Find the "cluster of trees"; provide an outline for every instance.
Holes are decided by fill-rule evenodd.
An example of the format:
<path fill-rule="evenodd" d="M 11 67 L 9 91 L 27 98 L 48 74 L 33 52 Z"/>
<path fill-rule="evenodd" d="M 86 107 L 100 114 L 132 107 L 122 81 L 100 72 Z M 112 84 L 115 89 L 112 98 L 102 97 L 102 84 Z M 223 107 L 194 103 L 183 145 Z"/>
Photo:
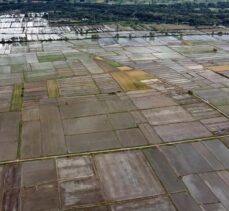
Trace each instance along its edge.
<path fill-rule="evenodd" d="M 65 1 L 60 1 L 47 0 L 46 3 L 42 2 L 31 3 L 7 4 L 2 4 L 0 7 L 0 12 L 3 12 L 15 10 L 19 10 L 22 12 L 49 12 L 49 18 L 55 20 L 70 18 L 79 21 L 86 21 L 89 23 L 98 23 L 120 21 L 155 23 L 169 23 L 197 25 L 229 25 L 229 2 L 203 3 L 188 2 L 184 3 L 164 4 L 136 5 L 118 5 L 96 4 L 71 4 Z"/>

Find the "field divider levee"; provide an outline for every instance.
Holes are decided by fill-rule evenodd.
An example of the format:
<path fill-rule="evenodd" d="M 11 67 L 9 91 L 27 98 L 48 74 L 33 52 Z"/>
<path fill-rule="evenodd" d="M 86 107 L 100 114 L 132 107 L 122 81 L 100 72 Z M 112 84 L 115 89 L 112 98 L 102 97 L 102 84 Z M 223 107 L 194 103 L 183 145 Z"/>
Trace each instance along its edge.
<path fill-rule="evenodd" d="M 157 144 L 145 145 L 130 147 L 117 148 L 113 149 L 102 150 L 90 151 L 86 152 L 68 153 L 55 155 L 39 157 L 33 158 L 19 159 L 4 161 L 0 161 L 0 165 L 11 164 L 15 163 L 19 163 L 31 161 L 44 160 L 51 159 L 66 158 L 78 156 L 87 156 L 101 154 L 113 153 L 118 152 L 129 151 L 138 150 L 142 150 L 154 147 L 169 146 L 180 144 L 191 143 L 197 142 L 206 141 L 224 138 L 229 137 L 229 134 L 225 135 L 222 135 L 206 137 L 202 138 L 190 139 L 180 141 L 166 142 L 161 143 Z"/>

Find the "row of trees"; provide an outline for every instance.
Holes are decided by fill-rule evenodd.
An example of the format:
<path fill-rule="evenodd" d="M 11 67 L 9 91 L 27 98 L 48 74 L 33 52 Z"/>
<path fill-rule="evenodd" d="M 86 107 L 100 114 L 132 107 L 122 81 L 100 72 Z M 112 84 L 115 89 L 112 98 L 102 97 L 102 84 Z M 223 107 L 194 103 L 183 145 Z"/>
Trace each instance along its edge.
<path fill-rule="evenodd" d="M 72 4 L 60 1 L 47 0 L 48 3 L 42 2 L 38 3 L 2 4 L 0 7 L 0 12 L 7 12 L 11 10 L 19 10 L 24 13 L 27 12 L 49 12 L 49 18 L 54 20 L 65 19 L 72 19 L 80 21 L 86 21 L 89 23 L 100 23 L 114 21 L 144 22 L 151 23 L 173 23 L 177 24 L 186 23 L 192 25 L 229 25 L 229 2 L 207 3 L 178 3 L 170 5 L 166 4 L 138 5 L 118 5 L 96 4 Z"/>

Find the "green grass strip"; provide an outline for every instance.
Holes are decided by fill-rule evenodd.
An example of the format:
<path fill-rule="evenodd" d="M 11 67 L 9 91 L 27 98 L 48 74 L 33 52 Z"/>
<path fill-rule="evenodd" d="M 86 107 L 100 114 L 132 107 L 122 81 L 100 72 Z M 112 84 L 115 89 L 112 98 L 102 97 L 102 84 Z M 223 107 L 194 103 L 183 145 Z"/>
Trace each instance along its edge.
<path fill-rule="evenodd" d="M 120 67 L 121 65 L 121 64 L 115 61 L 113 61 L 107 60 L 106 63 L 110 65 L 112 65 L 110 66 L 117 68 L 115 67 Z"/>
<path fill-rule="evenodd" d="M 13 111 L 21 111 L 22 107 L 23 99 L 23 84 L 15 84 L 14 86 L 11 102 L 11 106 L 10 110 Z"/>

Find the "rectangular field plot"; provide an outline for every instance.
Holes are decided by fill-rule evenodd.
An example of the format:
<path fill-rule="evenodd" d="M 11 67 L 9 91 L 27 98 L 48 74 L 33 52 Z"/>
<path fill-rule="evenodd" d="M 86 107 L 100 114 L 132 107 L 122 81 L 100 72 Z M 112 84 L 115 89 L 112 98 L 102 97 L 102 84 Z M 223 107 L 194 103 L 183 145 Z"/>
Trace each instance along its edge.
<path fill-rule="evenodd" d="M 26 56 L 22 54 L 11 54 L 9 58 L 10 58 L 10 63 L 11 65 L 16 64 L 25 64 L 26 62 Z"/>
<path fill-rule="evenodd" d="M 229 104 L 229 95 L 227 89 L 226 90 L 220 89 L 208 89 L 206 90 L 197 90 L 195 93 L 203 99 L 206 100 L 215 106 L 220 109 L 227 114 L 229 113 L 227 108 Z"/>
<path fill-rule="evenodd" d="M 41 101 L 47 99 L 48 97 L 47 85 L 44 80 L 41 82 L 35 82 L 25 83 L 24 86 L 23 106 L 23 110 L 24 109 L 38 108 L 40 104 Z"/>
<path fill-rule="evenodd" d="M 9 73 L 11 72 L 11 67 L 9 66 L 0 66 L 0 74 Z"/>
<path fill-rule="evenodd" d="M 88 70 L 83 64 L 80 60 L 73 58 L 75 59 L 68 59 L 67 62 L 68 66 L 70 67 L 72 71 L 75 76 L 80 76 L 89 75 L 89 71 Z"/>
<path fill-rule="evenodd" d="M 111 76 L 110 74 L 102 74 L 98 75 L 94 75 L 93 78 L 95 81 L 97 85 L 101 91 L 101 93 L 111 93 L 120 92 L 121 90 L 121 89 L 117 83 Z"/>
<path fill-rule="evenodd" d="M 90 98 L 92 99 L 82 99 L 79 97 L 80 98 L 75 98 L 75 102 L 68 102 L 66 106 L 66 104 L 61 104 L 60 107 L 60 111 L 63 119 L 75 118 L 77 117 L 90 116 L 102 114 L 105 114 L 107 111 L 106 105 L 103 102 L 96 99 Z"/>
<path fill-rule="evenodd" d="M 14 88 L 11 101 L 11 111 L 20 111 L 22 107 L 23 100 L 22 98 L 23 88 L 23 84 L 16 84 L 15 83 Z"/>
<path fill-rule="evenodd" d="M 171 201 L 166 197 L 167 198 L 161 197 L 157 197 L 159 198 L 141 200 L 139 201 L 135 201 L 118 204 L 112 205 L 112 210 L 117 211 L 127 211 L 135 210 L 154 211 L 175 211 L 175 209 Z M 106 211 L 105 209 L 104 211 Z"/>
<path fill-rule="evenodd" d="M 21 73 L 31 71 L 31 68 L 29 64 L 13 64 L 15 65 L 11 65 L 11 72 L 14 73 Z"/>
<path fill-rule="evenodd" d="M 218 51 L 218 49 L 213 46 L 209 45 L 201 45 L 203 46 L 199 45 L 194 45 L 196 46 L 189 46 L 173 47 L 173 48 L 180 53 L 185 54 L 202 54 L 217 53 Z"/>
<path fill-rule="evenodd" d="M 95 158 L 99 175 L 104 187 L 105 195 L 106 199 L 111 200 L 124 200 L 139 197 L 153 196 L 162 194 L 164 191 L 159 182 L 156 178 L 153 172 L 148 165 L 144 156 L 141 152 L 120 152 L 118 153 L 99 155 Z"/>
<path fill-rule="evenodd" d="M 163 95 L 156 91 L 152 90 L 146 90 L 146 91 L 128 92 L 128 95 L 132 100 L 138 109 L 142 109 L 157 108 L 177 105 L 177 103 L 173 101 L 173 99 L 165 95 Z"/>
<path fill-rule="evenodd" d="M 96 115 L 98 116 L 80 117 L 82 118 L 71 119 L 67 119 L 63 121 L 65 135 L 70 135 L 86 133 L 100 132 L 111 131 L 112 129 L 107 117 L 105 116 L 107 115 Z"/>
<path fill-rule="evenodd" d="M 61 79 L 57 80 L 58 85 L 60 94 L 60 96 L 74 96 L 87 95 L 98 94 L 99 92 L 99 90 L 90 76 L 84 76 L 80 77 L 74 77 L 65 79 Z"/>
<path fill-rule="evenodd" d="M 66 137 L 67 147 L 68 145 L 68 150 L 70 153 L 75 152 L 85 152 L 101 150 L 112 149 L 117 148 L 121 148 L 121 146 L 115 135 L 112 131 L 108 131 L 106 132 L 99 132 L 86 134 L 82 134 L 69 136 Z"/>
<path fill-rule="evenodd" d="M 72 70 L 68 63 L 65 61 L 54 61 L 56 62 L 52 62 L 53 66 L 55 69 L 58 75 L 58 77 L 62 77 L 61 78 L 65 77 L 69 77 L 74 75 Z"/>
<path fill-rule="evenodd" d="M 149 89 L 151 88 L 141 81 L 146 80 L 148 80 L 153 78 L 152 76 L 141 70 L 131 70 L 129 71 L 119 71 L 111 73 L 113 77 L 121 87 L 124 91 L 142 90 Z"/>
<path fill-rule="evenodd" d="M 0 137 L 1 137 L 0 141 L 1 145 L 0 152 L 0 160 L 2 161 L 7 160 L 11 160 L 16 159 L 17 155 L 17 151 L 18 141 L 19 135 L 20 113 L 16 112 L 12 112 L 8 113 L 0 113 Z"/>
<path fill-rule="evenodd" d="M 91 74 L 97 74 L 105 72 L 97 65 L 98 64 L 94 61 L 94 57 L 90 55 L 86 54 L 83 55 L 79 58 L 83 65 L 88 69 Z"/>
<path fill-rule="evenodd" d="M 217 66 L 209 66 L 208 69 L 216 72 L 227 71 L 229 71 L 229 65 L 219 65 Z"/>
<path fill-rule="evenodd" d="M 157 125 L 182 122 L 187 122 L 192 121 L 194 120 L 190 114 L 181 107 L 179 106 L 172 106 L 170 107 L 158 108 L 146 110 L 143 111 L 144 116 L 146 117 L 151 125 Z"/>
<path fill-rule="evenodd" d="M 40 63 L 47 62 L 62 61 L 66 60 L 65 59 L 64 55 L 60 52 L 41 52 L 37 53 L 37 56 Z"/>
<path fill-rule="evenodd" d="M 228 78 L 229 76 L 229 65 L 221 65 L 217 66 L 209 66 L 208 69 L 218 73 L 219 74 Z"/>
<path fill-rule="evenodd" d="M 162 126 L 159 126 L 155 127 L 155 129 L 157 133 L 165 142 L 178 141 L 190 139 L 201 138 L 205 137 L 209 137 L 212 135 L 203 125 L 198 122 L 191 122 L 189 123 L 184 123 L 170 124 Z"/>
<path fill-rule="evenodd" d="M 41 106 L 40 113 L 41 131 L 41 135 L 43 143 L 43 150 L 44 154 L 49 155 L 57 154 L 66 153 L 66 147 L 64 134 L 60 117 L 59 109 L 55 106 L 48 106 L 44 105 L 46 106 Z"/>
<path fill-rule="evenodd" d="M 12 93 L 13 89 L 12 86 L 2 86 L 4 87 L 0 87 L 0 112 L 4 112 L 9 111 L 10 107 Z"/>
<path fill-rule="evenodd" d="M 54 68 L 52 63 L 48 62 L 44 62 L 46 63 L 35 63 L 31 64 L 31 71 L 25 72 L 25 79 L 28 81 L 36 81 L 48 79 L 53 78 L 57 76 L 57 74 Z"/>
<path fill-rule="evenodd" d="M 55 98 L 59 96 L 59 91 L 58 87 L 57 82 L 56 80 L 49 80 L 47 81 L 47 85 L 48 93 L 49 97 L 51 97 Z"/>
<path fill-rule="evenodd" d="M 40 72 L 45 71 L 54 70 L 54 68 L 51 62 L 46 62 L 42 63 L 35 63 L 31 64 L 31 71 L 33 72 L 37 72 L 42 71 Z"/>

